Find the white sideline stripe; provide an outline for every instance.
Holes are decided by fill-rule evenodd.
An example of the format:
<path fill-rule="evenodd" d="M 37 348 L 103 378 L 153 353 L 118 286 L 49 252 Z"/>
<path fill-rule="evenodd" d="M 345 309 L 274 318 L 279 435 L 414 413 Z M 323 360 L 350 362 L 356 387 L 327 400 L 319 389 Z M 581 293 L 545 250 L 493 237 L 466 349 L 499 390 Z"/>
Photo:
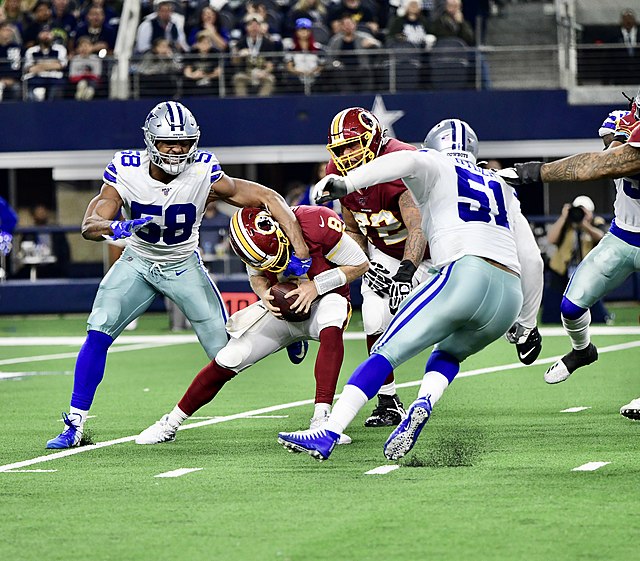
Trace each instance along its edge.
<path fill-rule="evenodd" d="M 365 472 L 365 475 L 381 475 L 386 474 L 399 468 L 401 466 L 396 464 L 397 465 L 384 465 Z"/>
<path fill-rule="evenodd" d="M 575 406 L 577 407 L 572 407 L 559 411 L 562 413 L 573 413 L 578 412 L 592 408 L 589 406 Z"/>
<path fill-rule="evenodd" d="M 114 341 L 113 346 L 140 344 L 175 344 L 198 343 L 197 337 L 193 334 L 178 335 L 173 333 L 165 335 L 122 335 Z M 85 336 L 62 337 L 0 337 L 0 347 L 6 346 L 10 347 L 23 346 L 46 346 L 67 345 L 80 346 L 85 342 Z M 640 326 L 590 326 L 589 331 L 591 335 L 640 335 Z M 545 327 L 539 329 L 542 336 L 567 336 L 562 327 Z M 343 335 L 346 340 L 364 340 L 366 335 L 362 332 L 348 332 Z"/>
<path fill-rule="evenodd" d="M 137 435 L 133 435 L 90 445 L 73 448 L 27 460 L 0 466 L 0 473 L 40 463 L 118 444 L 134 441 Z M 179 430 L 186 430 L 233 420 L 264 414 L 314 403 L 314 399 L 307 399 L 263 408 L 188 424 L 180 426 Z M 506 365 L 483 368 L 457 374 L 457 378 L 472 376 L 519 368 L 527 366 L 519 362 Z M 618 351 L 640 346 L 640 341 L 599 348 L 599 353 Z M 558 356 L 536 361 L 532 364 L 542 364 L 554 362 L 562 357 Z M 408 387 L 420 385 L 422 380 L 397 384 L 396 387 Z M 339 393 L 334 397 L 340 397 Z"/>
<path fill-rule="evenodd" d="M 50 470 L 40 469 L 34 469 L 32 470 L 15 470 L 7 471 L 7 473 L 53 473 L 59 471 L 55 469 Z"/>
<path fill-rule="evenodd" d="M 612 462 L 589 462 L 587 463 L 572 469 L 571 471 L 594 471 L 600 468 L 611 463 Z"/>
<path fill-rule="evenodd" d="M 156 475 L 153 477 L 160 478 L 168 478 L 179 477 L 189 473 L 199 471 L 204 469 L 202 468 L 180 468 L 175 470 L 174 470 Z"/>
<path fill-rule="evenodd" d="M 246 418 L 257 419 L 270 419 L 285 418 L 289 418 L 289 415 L 254 415 Z"/>
<path fill-rule="evenodd" d="M 73 371 L 43 371 L 21 372 L 0 372 L 0 380 L 8 379 L 21 378 L 35 376 L 60 375 L 69 375 L 73 374 Z"/>
<path fill-rule="evenodd" d="M 33 356 L 0 360 L 0 366 L 14 364 L 28 363 L 42 361 L 61 359 L 76 358 L 78 354 L 78 350 L 74 351 L 75 352 Z M 154 343 L 150 344 L 140 344 L 121 346 L 117 348 L 110 348 L 108 352 L 110 354 L 135 350 L 141 350 L 150 348 L 163 347 L 168 345 L 183 344 L 182 342 L 160 342 L 156 339 Z"/>

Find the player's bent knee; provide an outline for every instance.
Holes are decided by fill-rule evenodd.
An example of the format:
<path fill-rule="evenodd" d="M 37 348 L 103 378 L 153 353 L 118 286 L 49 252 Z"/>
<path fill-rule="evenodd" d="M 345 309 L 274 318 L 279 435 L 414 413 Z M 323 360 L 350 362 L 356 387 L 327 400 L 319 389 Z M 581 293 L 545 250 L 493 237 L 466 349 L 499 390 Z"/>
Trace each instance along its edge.
<path fill-rule="evenodd" d="M 578 306 L 572 302 L 565 296 L 564 296 L 562 300 L 560 308 L 562 316 L 566 318 L 571 320 L 576 319 L 582 316 L 587 310 L 584 308 Z"/>
<path fill-rule="evenodd" d="M 338 294 L 331 293 L 322 297 L 316 313 L 316 321 L 318 325 L 318 331 L 331 326 L 342 328 L 347 318 L 348 310 L 348 304 L 346 299 Z"/>
<path fill-rule="evenodd" d="M 247 340 L 231 339 L 225 347 L 218 352 L 215 358 L 216 361 L 219 365 L 232 370 L 240 369 L 251 353 L 251 343 Z"/>

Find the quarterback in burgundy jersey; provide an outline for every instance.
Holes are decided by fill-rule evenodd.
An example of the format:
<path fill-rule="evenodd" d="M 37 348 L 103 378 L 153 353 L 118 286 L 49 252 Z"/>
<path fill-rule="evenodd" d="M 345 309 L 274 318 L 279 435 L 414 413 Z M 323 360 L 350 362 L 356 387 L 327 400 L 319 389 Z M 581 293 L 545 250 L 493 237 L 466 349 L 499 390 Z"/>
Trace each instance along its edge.
<path fill-rule="evenodd" d="M 353 237 L 367 254 L 371 264 L 369 270 L 364 276 L 361 288 L 363 299 L 362 313 L 368 352 L 390 322 L 401 301 L 425 276 L 429 268 L 429 253 L 421 228 L 420 214 L 410 193 L 400 178 L 340 198 L 347 233 Z M 332 158 L 326 166 L 327 174 L 345 174 L 349 171 L 384 154 L 406 150 L 417 150 L 414 146 L 386 136 L 377 118 L 370 112 L 362 108 L 355 107 L 343 110 L 334 117 L 330 125 L 327 146 Z M 378 395 L 378 404 L 370 417 L 366 419 L 365 426 L 374 427 L 397 425 L 403 416 L 402 404 L 396 393 L 394 375 L 392 371 Z"/>
<path fill-rule="evenodd" d="M 314 372 L 316 383 L 315 407 L 310 427 L 318 428 L 328 419 L 344 354 L 343 335 L 351 313 L 348 284 L 366 272 L 369 265 L 366 255 L 354 240 L 344 232 L 344 223 L 333 210 L 320 206 L 300 206 L 293 208 L 312 258 L 311 268 L 302 277 L 284 276 L 292 254 L 290 241 L 268 211 L 258 208 L 244 208 L 237 211 L 231 219 L 229 236 L 232 248 L 246 264 L 251 286 L 261 300 L 233 314 L 226 325 L 230 339 L 211 362 L 200 371 L 176 407 L 135 439 L 138 444 L 154 444 L 174 440 L 178 427 L 201 407 L 212 400 L 225 383 L 250 366 L 275 352 L 309 340 L 320 341 Z M 299 286 L 290 293 L 298 298 L 292 307 L 310 313 L 308 320 L 292 322 L 281 319 L 279 309 L 273 306 L 269 287 L 284 281 L 293 281 Z M 350 443 L 350 437 L 342 435 L 340 443 Z"/>

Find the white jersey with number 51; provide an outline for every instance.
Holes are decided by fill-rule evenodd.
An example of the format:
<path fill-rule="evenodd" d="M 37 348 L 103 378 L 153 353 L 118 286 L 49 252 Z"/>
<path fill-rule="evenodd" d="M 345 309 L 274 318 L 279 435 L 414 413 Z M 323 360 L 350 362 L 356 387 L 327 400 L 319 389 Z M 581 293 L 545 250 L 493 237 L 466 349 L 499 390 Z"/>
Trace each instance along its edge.
<path fill-rule="evenodd" d="M 199 240 L 199 229 L 211 186 L 224 175 L 221 167 L 213 152 L 198 151 L 194 162 L 167 184 L 153 179 L 149 173 L 150 160 L 146 151 L 119 151 L 104 171 L 103 181 L 117 190 L 123 201 L 122 212 L 126 220 L 152 216 L 152 221 L 128 238 L 130 247 L 143 258 L 160 263 L 183 261 L 196 250 Z"/>
<path fill-rule="evenodd" d="M 466 255 L 473 255 L 493 260 L 502 264 L 519 274 L 520 269 L 513 232 L 514 217 L 519 211 L 519 203 L 511 187 L 495 174 L 461 158 L 454 158 L 433 150 L 403 151 L 383 155 L 347 174 L 356 189 L 401 178 L 414 197 L 422 215 L 422 228 L 429 245 L 434 266 L 440 268 Z"/>

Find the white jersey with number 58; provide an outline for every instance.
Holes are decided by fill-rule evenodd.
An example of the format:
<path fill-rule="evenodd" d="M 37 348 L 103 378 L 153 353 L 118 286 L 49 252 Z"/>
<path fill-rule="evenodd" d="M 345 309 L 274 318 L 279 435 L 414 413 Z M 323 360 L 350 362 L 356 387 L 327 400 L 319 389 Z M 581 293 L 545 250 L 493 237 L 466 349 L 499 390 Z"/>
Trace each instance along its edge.
<path fill-rule="evenodd" d="M 199 229 L 211 186 L 224 175 L 221 167 L 213 152 L 197 151 L 195 162 L 167 184 L 153 179 L 149 172 L 150 161 L 147 151 L 130 151 L 117 152 L 103 174 L 103 181 L 117 190 L 123 201 L 122 212 L 126 220 L 152 216 L 152 221 L 128 238 L 130 247 L 142 257 L 154 262 L 164 263 L 184 260 L 196 250 L 199 240 Z"/>
<path fill-rule="evenodd" d="M 519 203 L 511 187 L 495 174 L 461 158 L 450 157 L 433 150 L 403 151 L 383 155 L 347 174 L 356 189 L 401 178 L 414 197 L 422 215 L 422 228 L 429 245 L 434 266 L 441 267 L 466 255 L 474 255 L 499 262 L 515 272 L 520 273 L 520 269 L 513 232 L 514 218 L 519 211 Z"/>

